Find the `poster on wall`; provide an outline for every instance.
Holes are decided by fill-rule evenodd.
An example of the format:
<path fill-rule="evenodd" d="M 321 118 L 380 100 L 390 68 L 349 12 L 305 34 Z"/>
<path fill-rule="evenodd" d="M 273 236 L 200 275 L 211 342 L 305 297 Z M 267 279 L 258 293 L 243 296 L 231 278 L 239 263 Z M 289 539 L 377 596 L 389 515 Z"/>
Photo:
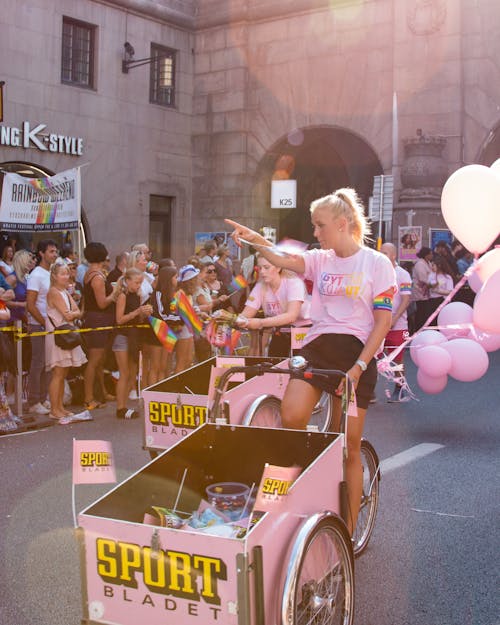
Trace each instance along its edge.
<path fill-rule="evenodd" d="M 454 238 L 452 232 L 446 229 L 439 229 L 429 228 L 429 246 L 433 252 L 436 246 L 439 242 L 444 241 L 447 245 L 451 247 L 451 244 Z"/>
<path fill-rule="evenodd" d="M 230 253 L 232 259 L 240 259 L 240 249 L 234 242 L 230 235 L 230 232 L 218 231 L 220 232 L 195 232 L 195 254 L 204 255 L 204 253 L 200 254 L 205 244 L 211 240 L 215 241 L 217 246 L 224 244 L 228 246 Z"/>
<path fill-rule="evenodd" d="M 413 262 L 417 260 L 417 254 L 422 246 L 422 226 L 400 226 L 398 229 L 398 258 L 399 262 L 411 261 Z"/>
<path fill-rule="evenodd" d="M 80 222 L 81 194 L 80 168 L 74 168 L 49 177 L 29 178 L 13 173 L 5 173 L 3 183 L 0 207 L 0 229 L 12 232 L 41 232 L 79 229 Z"/>

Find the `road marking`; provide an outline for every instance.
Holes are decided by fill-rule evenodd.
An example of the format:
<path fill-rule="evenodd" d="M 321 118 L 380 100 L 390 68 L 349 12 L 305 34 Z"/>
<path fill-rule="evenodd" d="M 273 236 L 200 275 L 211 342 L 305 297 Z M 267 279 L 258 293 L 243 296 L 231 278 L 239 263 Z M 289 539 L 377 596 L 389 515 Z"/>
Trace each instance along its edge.
<path fill-rule="evenodd" d="M 423 509 L 421 509 L 411 508 L 411 510 L 416 512 L 423 513 L 433 514 L 433 515 L 449 517 L 460 518 L 475 518 L 474 515 L 466 515 L 447 513 L 442 512 Z"/>
<path fill-rule="evenodd" d="M 381 461 L 380 468 L 383 474 L 406 465 L 444 447 L 445 445 L 429 443 L 422 443 Z"/>

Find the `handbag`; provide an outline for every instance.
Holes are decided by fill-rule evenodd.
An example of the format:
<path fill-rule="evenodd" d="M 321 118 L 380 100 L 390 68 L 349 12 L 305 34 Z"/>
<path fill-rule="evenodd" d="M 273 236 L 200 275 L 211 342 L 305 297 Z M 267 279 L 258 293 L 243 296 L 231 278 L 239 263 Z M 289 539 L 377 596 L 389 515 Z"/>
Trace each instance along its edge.
<path fill-rule="evenodd" d="M 71 350 L 79 346 L 82 346 L 82 339 L 80 334 L 74 331 L 75 327 L 71 324 L 67 323 L 58 326 L 57 327 L 49 315 L 49 319 L 56 330 L 74 330 L 69 332 L 61 334 L 55 334 L 54 337 L 55 345 L 61 349 L 66 350 Z"/>

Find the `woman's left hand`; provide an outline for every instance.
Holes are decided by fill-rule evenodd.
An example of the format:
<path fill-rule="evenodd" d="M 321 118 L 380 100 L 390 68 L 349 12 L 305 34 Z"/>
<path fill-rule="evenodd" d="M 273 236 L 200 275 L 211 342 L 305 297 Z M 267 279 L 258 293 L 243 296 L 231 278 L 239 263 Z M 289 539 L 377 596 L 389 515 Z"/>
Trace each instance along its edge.
<path fill-rule="evenodd" d="M 354 387 L 354 390 L 357 390 L 358 385 L 360 376 L 361 376 L 362 372 L 359 366 L 356 364 L 349 369 L 346 373 Z M 343 394 L 344 390 L 345 381 L 345 377 L 343 376 L 335 392 L 336 396 L 340 396 Z"/>

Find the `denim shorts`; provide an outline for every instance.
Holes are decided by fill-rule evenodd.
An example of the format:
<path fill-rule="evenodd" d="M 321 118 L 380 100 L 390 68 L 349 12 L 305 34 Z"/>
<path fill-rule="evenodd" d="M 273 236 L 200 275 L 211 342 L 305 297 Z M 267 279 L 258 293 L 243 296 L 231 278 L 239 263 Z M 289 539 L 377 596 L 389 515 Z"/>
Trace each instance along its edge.
<path fill-rule="evenodd" d="M 116 334 L 113 341 L 112 348 L 112 352 L 128 352 L 128 340 L 126 335 L 120 334 Z"/>

